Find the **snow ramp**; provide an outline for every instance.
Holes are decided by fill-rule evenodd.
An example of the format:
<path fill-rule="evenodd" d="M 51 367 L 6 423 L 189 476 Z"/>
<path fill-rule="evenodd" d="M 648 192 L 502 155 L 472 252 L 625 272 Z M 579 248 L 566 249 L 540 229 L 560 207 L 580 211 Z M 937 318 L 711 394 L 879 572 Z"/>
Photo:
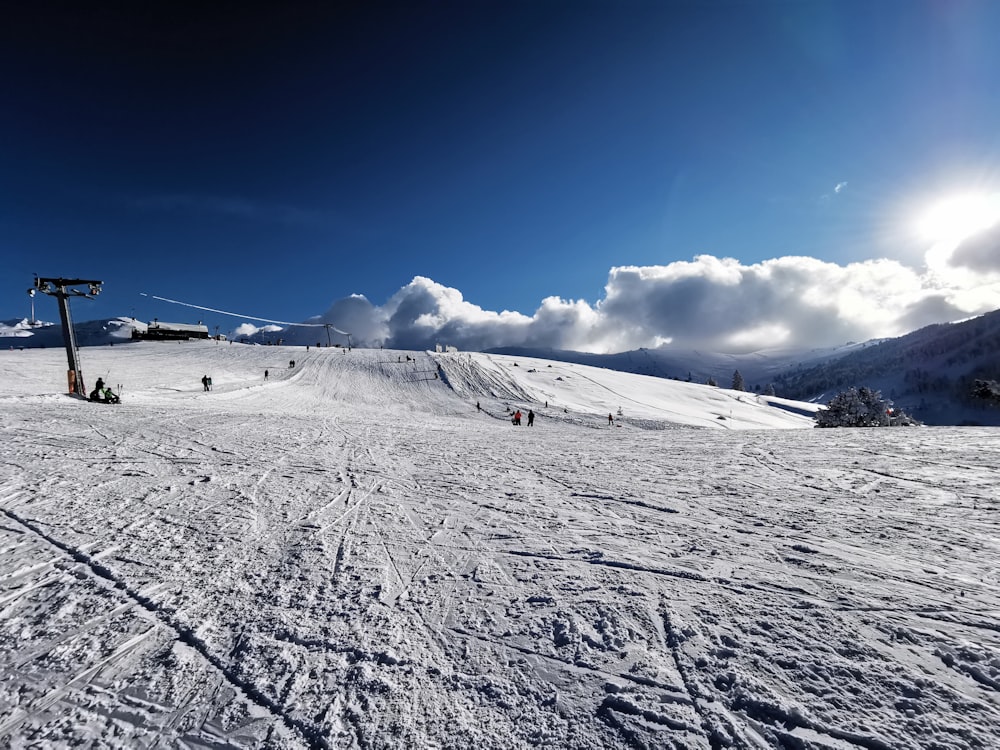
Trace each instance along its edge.
<path fill-rule="evenodd" d="M 534 402 L 543 401 L 535 393 L 512 377 L 509 368 L 489 355 L 461 353 L 455 354 L 436 355 L 435 360 L 440 366 L 445 381 L 460 397 L 477 399 L 488 398 L 500 401 L 515 401 Z"/>
<path fill-rule="evenodd" d="M 285 410 L 311 411 L 334 408 L 376 409 L 386 411 L 450 414 L 469 411 L 469 403 L 460 401 L 444 381 L 433 358 L 426 353 L 365 350 L 321 349 L 298 357 L 295 368 L 274 371 L 267 382 L 240 394 L 253 402 L 267 402 Z"/>

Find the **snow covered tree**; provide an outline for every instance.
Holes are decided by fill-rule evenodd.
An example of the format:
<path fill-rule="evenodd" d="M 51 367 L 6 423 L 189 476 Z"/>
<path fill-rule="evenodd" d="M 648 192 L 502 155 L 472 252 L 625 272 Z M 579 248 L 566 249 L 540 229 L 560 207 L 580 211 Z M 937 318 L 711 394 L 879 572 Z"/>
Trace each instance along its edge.
<path fill-rule="evenodd" d="M 817 412 L 815 418 L 818 427 L 851 427 L 888 426 L 909 424 L 913 421 L 904 414 L 893 410 L 890 402 L 883 399 L 879 391 L 874 391 L 866 387 L 841 392 L 828 402 L 826 409 Z"/>
<path fill-rule="evenodd" d="M 765 388 L 764 395 L 769 396 L 774 396 L 776 395 L 773 383 L 769 383 Z"/>
<path fill-rule="evenodd" d="M 732 384 L 732 390 L 745 391 L 745 383 L 744 379 L 739 370 L 735 370 L 733 375 Z"/>
<path fill-rule="evenodd" d="M 714 378 L 714 377 L 710 376 L 707 381 L 707 385 L 712 386 L 717 388 L 718 384 Z"/>
<path fill-rule="evenodd" d="M 977 398 L 983 399 L 993 402 L 1000 402 L 1000 382 L 989 380 L 977 380 L 974 381 L 972 389 L 972 395 Z"/>

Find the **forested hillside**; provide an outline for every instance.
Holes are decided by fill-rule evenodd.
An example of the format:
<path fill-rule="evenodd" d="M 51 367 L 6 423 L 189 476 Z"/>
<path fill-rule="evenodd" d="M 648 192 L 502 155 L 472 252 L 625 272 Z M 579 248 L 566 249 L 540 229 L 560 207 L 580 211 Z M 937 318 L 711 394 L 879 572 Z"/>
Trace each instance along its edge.
<path fill-rule="evenodd" d="M 972 395 L 973 380 L 979 379 L 996 380 L 1000 374 L 1000 310 L 964 322 L 929 326 L 899 338 L 882 341 L 818 366 L 798 368 L 775 376 L 776 392 L 783 397 L 806 400 L 826 400 L 846 388 L 865 386 L 880 390 L 897 405 L 928 424 L 1000 424 L 1000 408 Z"/>

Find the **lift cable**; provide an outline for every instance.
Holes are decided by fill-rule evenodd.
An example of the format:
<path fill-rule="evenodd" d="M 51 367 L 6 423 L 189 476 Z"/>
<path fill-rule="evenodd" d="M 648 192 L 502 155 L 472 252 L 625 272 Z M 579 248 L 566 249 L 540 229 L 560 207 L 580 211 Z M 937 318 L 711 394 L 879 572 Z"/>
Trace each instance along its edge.
<path fill-rule="evenodd" d="M 141 296 L 149 297 L 153 299 L 220 314 L 257 321 L 289 326 L 326 328 L 342 335 L 351 336 L 348 332 L 339 329 L 327 323 L 301 323 L 282 321 L 253 316 L 239 314 L 208 307 L 196 305 L 145 293 L 140 293 Z"/>

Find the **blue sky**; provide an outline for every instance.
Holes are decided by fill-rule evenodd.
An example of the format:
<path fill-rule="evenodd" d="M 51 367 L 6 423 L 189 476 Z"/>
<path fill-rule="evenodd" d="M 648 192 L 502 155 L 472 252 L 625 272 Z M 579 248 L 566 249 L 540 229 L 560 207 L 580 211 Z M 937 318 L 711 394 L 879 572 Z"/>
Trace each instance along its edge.
<path fill-rule="evenodd" d="M 1000 306 L 987 249 L 945 282 L 925 268 L 928 241 L 913 230 L 926 208 L 955 194 L 1000 192 L 1000 2 L 857 1 L 656 2 L 216 3 L 37 3 L 4 12 L 0 43 L 2 114 L 0 118 L 0 296 L 2 317 L 26 316 L 32 274 L 103 279 L 105 291 L 95 303 L 75 303 L 76 318 L 128 315 L 233 327 L 241 321 L 153 301 L 142 292 L 267 318 L 296 321 L 324 313 L 336 300 L 362 293 L 388 321 L 416 276 L 426 305 L 417 312 L 460 327 L 508 309 L 536 321 L 545 297 L 558 296 L 575 316 L 620 311 L 586 336 L 540 337 L 539 343 L 602 348 L 697 340 L 676 301 L 696 285 L 698 315 L 718 320 L 725 330 L 698 334 L 717 345 L 787 329 L 784 343 L 806 342 L 821 330 L 846 335 L 878 335 Z M 843 304 L 800 331 L 788 321 L 807 268 L 786 258 L 821 260 L 830 285 L 851 284 L 873 260 L 898 263 L 909 295 L 870 311 L 867 329 Z M 725 321 L 734 300 L 765 311 L 742 331 Z M 734 282 L 695 257 L 736 260 Z M 56 319 L 54 302 L 37 301 L 39 318 Z M 457 289 L 466 307 L 440 301 Z M 661 269 L 655 272 L 613 274 L 621 267 Z M 639 279 L 627 295 L 616 282 Z"/>

